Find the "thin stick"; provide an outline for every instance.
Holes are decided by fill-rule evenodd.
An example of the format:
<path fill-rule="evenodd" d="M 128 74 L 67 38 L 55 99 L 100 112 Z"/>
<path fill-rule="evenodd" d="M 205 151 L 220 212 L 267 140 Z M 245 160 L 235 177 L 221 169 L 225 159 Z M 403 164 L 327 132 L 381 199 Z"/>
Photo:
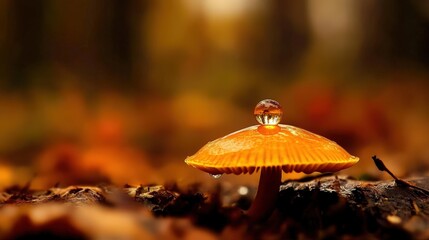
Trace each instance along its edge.
<path fill-rule="evenodd" d="M 416 186 L 406 181 L 400 179 L 395 176 L 385 165 L 381 159 L 379 159 L 375 154 L 372 158 L 375 164 L 380 171 L 384 171 L 386 172 L 395 179 L 396 184 L 399 185 L 410 187 L 417 189 L 427 194 L 429 194 L 429 190 Z"/>

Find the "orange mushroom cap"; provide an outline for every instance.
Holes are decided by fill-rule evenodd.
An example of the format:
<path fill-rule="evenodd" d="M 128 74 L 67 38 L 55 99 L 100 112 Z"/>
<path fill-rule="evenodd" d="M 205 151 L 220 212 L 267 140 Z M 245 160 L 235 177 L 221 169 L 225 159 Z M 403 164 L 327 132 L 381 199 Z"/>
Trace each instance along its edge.
<path fill-rule="evenodd" d="M 347 153 L 344 149 L 334 142 L 328 139 L 300 128 L 281 124 L 273 127 L 279 127 L 278 132 L 273 134 L 265 134 L 260 132 L 268 129 L 261 130 L 261 126 L 252 126 L 228 135 L 208 143 L 204 146 L 194 155 L 186 158 L 185 162 L 189 165 L 211 174 L 234 173 L 234 174 L 251 173 L 263 167 L 281 167 L 284 172 L 302 172 L 306 173 L 319 172 L 335 172 L 349 167 L 355 164 L 359 159 Z M 267 129 L 269 126 L 262 126 Z"/>
<path fill-rule="evenodd" d="M 272 116 L 267 113 L 265 115 L 268 124 L 252 126 L 238 131 L 208 143 L 199 150 L 196 154 L 185 159 L 186 163 L 196 168 L 214 175 L 226 173 L 227 174 L 231 173 L 238 174 L 247 173 L 251 174 L 261 168 L 274 167 L 279 167 L 285 172 L 302 172 L 306 173 L 319 172 L 335 172 L 350 167 L 360 160 L 358 157 L 352 156 L 336 143 L 328 139 L 300 128 L 288 125 L 272 123 Z M 255 110 L 255 116 L 257 113 L 258 104 Z M 263 118 L 257 116 L 258 121 Z M 264 114 L 259 111 L 258 114 Z M 280 109 L 280 117 L 282 113 Z"/>

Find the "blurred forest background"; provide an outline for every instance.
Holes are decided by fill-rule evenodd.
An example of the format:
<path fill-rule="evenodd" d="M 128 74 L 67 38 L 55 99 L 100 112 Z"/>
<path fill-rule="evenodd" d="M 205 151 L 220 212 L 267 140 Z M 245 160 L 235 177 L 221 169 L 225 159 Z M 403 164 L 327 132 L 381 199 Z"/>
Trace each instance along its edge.
<path fill-rule="evenodd" d="M 429 1 L 314 0 L 298 1 L 284 0 L 262 1 L 258 0 L 86 1 L 0 0 L 0 188 L 30 182 L 32 187 L 41 188 L 59 185 L 94 183 L 109 181 L 117 184 L 216 181 L 206 174 L 185 165 L 183 160 L 211 140 L 256 123 L 252 114 L 255 104 L 266 97 L 278 100 L 284 108 L 283 123 L 298 126 L 330 138 L 361 159 L 357 165 L 346 172 L 356 177 L 379 174 L 369 158 L 376 153 L 399 176 L 425 172 L 429 165 Z M 255 183 L 259 176 L 224 176 L 230 181 Z"/>

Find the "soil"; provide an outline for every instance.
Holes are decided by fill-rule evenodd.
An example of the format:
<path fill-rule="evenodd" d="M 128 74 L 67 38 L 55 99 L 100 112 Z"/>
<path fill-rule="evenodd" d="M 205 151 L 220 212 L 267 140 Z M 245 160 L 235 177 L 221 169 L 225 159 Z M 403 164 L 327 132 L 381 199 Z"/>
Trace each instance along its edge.
<path fill-rule="evenodd" d="M 429 239 L 429 193 L 424 189 L 429 189 L 429 176 L 402 180 L 376 181 L 360 181 L 349 178 L 331 175 L 284 182 L 281 187 L 277 207 L 270 219 L 263 223 L 252 223 L 247 217 L 244 210 L 248 207 L 252 199 L 249 194 L 239 195 L 223 191 L 222 184 L 214 192 L 203 192 L 200 186 L 194 185 L 182 190 L 173 184 L 166 186 L 157 185 L 147 186 L 72 186 L 64 188 L 57 187 L 41 191 L 32 190 L 27 187 L 11 187 L 0 194 L 0 233 L 3 239 L 24 239 L 30 237 L 84 239 L 116 237 L 120 238 L 173 239 L 354 239 Z M 229 194 L 233 200 L 231 204 L 225 204 L 225 194 Z"/>

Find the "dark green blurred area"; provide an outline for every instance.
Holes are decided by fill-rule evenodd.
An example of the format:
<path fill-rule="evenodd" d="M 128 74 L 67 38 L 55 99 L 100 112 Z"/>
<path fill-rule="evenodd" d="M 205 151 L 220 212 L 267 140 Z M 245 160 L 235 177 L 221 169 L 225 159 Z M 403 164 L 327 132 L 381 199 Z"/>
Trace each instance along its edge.
<path fill-rule="evenodd" d="M 0 5 L 0 159 L 6 166 L 21 166 L 25 174 L 42 171 L 73 172 L 75 161 L 94 162 L 94 166 L 109 165 L 109 161 L 84 157 L 89 151 L 98 150 L 90 156 L 113 155 L 111 162 L 121 162 L 131 158 L 157 169 L 172 163 L 181 166 L 185 157 L 192 154 L 208 141 L 256 123 L 252 115 L 254 105 L 263 98 L 277 99 L 285 110 L 283 122 L 311 130 L 336 141 L 350 152 L 362 158 L 356 172 L 372 171 L 370 155 L 380 154 L 391 160 L 393 167 L 404 174 L 415 169 L 425 169 L 429 161 L 429 152 L 426 146 L 429 134 L 428 120 L 429 82 L 429 4 L 425 1 L 359 1 L 355 0 L 303 1 L 212 0 L 150 1 L 23 1 L 1 0 Z M 107 176 L 115 180 L 116 174 L 107 171 Z M 68 165 L 58 170 L 57 162 Z M 115 154 L 105 152 L 116 149 Z"/>

